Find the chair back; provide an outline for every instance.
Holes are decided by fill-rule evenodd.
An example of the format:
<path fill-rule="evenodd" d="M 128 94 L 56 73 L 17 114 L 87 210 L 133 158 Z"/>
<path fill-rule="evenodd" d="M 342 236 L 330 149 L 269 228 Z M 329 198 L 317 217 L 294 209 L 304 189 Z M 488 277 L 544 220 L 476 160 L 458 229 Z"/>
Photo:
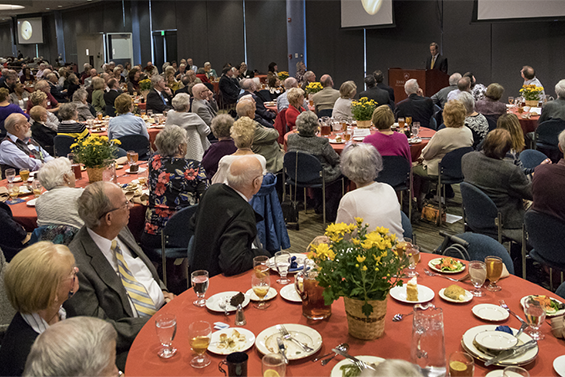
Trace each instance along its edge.
<path fill-rule="evenodd" d="M 189 221 L 196 211 L 198 207 L 196 204 L 182 209 L 175 213 L 167 222 L 163 230 L 165 241 L 165 246 L 168 248 L 176 247 L 181 248 L 187 248 L 191 237 L 193 236 L 193 232 L 187 226 Z"/>
<path fill-rule="evenodd" d="M 460 187 L 461 193 L 465 217 L 466 223 L 473 232 L 494 236 L 498 236 L 497 221 L 499 211 L 494 203 L 485 193 L 475 186 L 466 182 L 461 182 Z"/>
<path fill-rule="evenodd" d="M 382 156 L 383 162 L 383 170 L 381 171 L 376 179 L 377 182 L 386 183 L 393 187 L 397 191 L 405 190 L 409 188 L 411 165 L 403 156 Z"/>
<path fill-rule="evenodd" d="M 506 248 L 495 240 L 485 235 L 466 232 L 467 233 L 459 234 L 456 236 L 468 242 L 469 245 L 467 249 L 470 260 L 476 260 L 483 261 L 488 256 L 496 256 L 500 257 L 510 274 L 514 274 L 514 267 L 513 262 Z"/>
<path fill-rule="evenodd" d="M 546 147 L 553 147 L 553 149 L 558 148 L 558 136 L 565 128 L 565 120 L 557 119 L 550 119 L 539 124 L 536 130 L 536 144 L 540 144 Z"/>
<path fill-rule="evenodd" d="M 487 120 L 489 128 L 489 132 L 497 128 L 497 121 L 494 117 L 490 116 L 485 116 L 485 117 Z"/>
<path fill-rule="evenodd" d="M 402 211 L 401 212 L 401 223 L 404 231 L 403 236 L 404 238 L 408 238 L 413 239 L 413 229 L 410 220 L 406 214 Z"/>
<path fill-rule="evenodd" d="M 546 261 L 559 265 L 565 264 L 565 254 L 562 237 L 565 232 L 565 224 L 552 216 L 530 209 L 525 214 L 525 225 L 528 236 L 528 243 L 534 248 L 536 253 L 542 257 Z"/>
<path fill-rule="evenodd" d="M 438 164 L 439 171 L 442 177 L 442 182 L 447 184 L 452 183 L 462 182 L 464 178 L 461 168 L 461 162 L 462 156 L 468 153 L 473 151 L 473 147 L 462 147 L 454 150 L 446 154 Z"/>
<path fill-rule="evenodd" d="M 526 149 L 519 154 L 519 158 L 525 168 L 534 168 L 541 164 L 547 157 L 545 154 L 537 150 L 531 149 Z"/>
<path fill-rule="evenodd" d="M 126 135 L 128 136 L 123 136 L 117 139 L 121 142 L 121 148 L 127 151 L 131 151 L 132 150 L 138 153 L 139 160 L 144 160 L 148 158 L 150 153 L 150 142 L 145 136 L 141 135 Z"/>
<path fill-rule="evenodd" d="M 288 126 L 286 120 L 286 113 L 287 109 L 282 109 L 277 115 L 274 122 L 274 128 L 279 132 L 278 143 L 283 145 L 284 141 L 284 136 L 289 130 L 288 131 Z"/>
<path fill-rule="evenodd" d="M 105 110 L 105 114 L 111 117 L 114 117 L 115 115 L 115 107 L 112 105 L 106 105 Z"/>
<path fill-rule="evenodd" d="M 54 137 L 54 151 L 56 157 L 66 157 L 71 151 L 71 145 L 75 142 L 75 138 L 71 136 L 63 135 L 58 135 Z"/>
<path fill-rule="evenodd" d="M 323 177 L 323 168 L 320 161 L 314 156 L 306 152 L 294 151 L 289 151 L 284 156 L 284 168 L 290 179 L 298 184 L 321 184 Z"/>
<path fill-rule="evenodd" d="M 318 115 L 318 118 L 322 118 L 324 116 L 332 117 L 333 109 L 323 109 L 325 110 L 320 110 L 317 115 Z"/>

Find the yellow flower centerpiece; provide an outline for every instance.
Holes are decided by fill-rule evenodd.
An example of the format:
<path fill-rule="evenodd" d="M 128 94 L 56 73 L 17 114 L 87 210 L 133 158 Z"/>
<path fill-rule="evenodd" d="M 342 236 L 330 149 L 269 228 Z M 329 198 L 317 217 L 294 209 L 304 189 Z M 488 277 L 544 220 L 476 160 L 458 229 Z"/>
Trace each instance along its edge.
<path fill-rule="evenodd" d="M 289 77 L 289 73 L 286 71 L 280 71 L 279 73 L 278 71 L 278 76 L 280 81 L 283 82 Z"/>
<path fill-rule="evenodd" d="M 320 82 L 311 82 L 306 86 L 305 90 L 307 94 L 314 94 L 322 90 L 323 88 Z"/>
<path fill-rule="evenodd" d="M 320 286 L 324 287 L 324 294 L 325 304 L 329 305 L 340 297 L 344 297 L 349 328 L 349 332 L 352 336 L 362 339 L 374 339 L 383 335 L 384 329 L 387 299 L 389 292 L 393 287 L 402 285 L 402 270 L 408 266 L 408 261 L 405 256 L 399 257 L 393 250 L 397 241 L 395 234 L 390 234 L 388 229 L 378 226 L 374 231 L 368 232 L 368 224 L 363 224 L 363 218 L 356 218 L 356 224 L 349 224 L 341 223 L 329 225 L 326 229 L 325 234 L 329 239 L 328 243 L 322 243 L 311 247 L 308 257 L 316 262 L 319 271 L 317 279 Z"/>
<path fill-rule="evenodd" d="M 77 139 L 76 143 L 71 145 L 71 149 L 78 161 L 86 167 L 90 182 L 93 182 L 102 180 L 102 173 L 108 164 L 114 160 L 117 156 L 118 149 L 117 145 L 122 144 L 118 139 L 109 140 L 107 136 L 91 135 L 92 136 Z"/>
<path fill-rule="evenodd" d="M 544 88 L 542 87 L 537 86 L 534 84 L 530 84 L 532 85 L 523 85 L 523 86 L 520 90 L 520 92 L 524 98 L 526 102 L 526 105 L 535 107 L 536 106 L 537 106 L 543 92 Z"/>
<path fill-rule="evenodd" d="M 371 124 L 371 121 L 373 113 L 378 104 L 373 99 L 369 100 L 367 97 L 363 97 L 356 101 L 352 101 L 351 110 L 354 118 L 357 122 L 358 127 L 363 128 L 369 128 Z"/>
<path fill-rule="evenodd" d="M 147 78 L 140 81 L 139 82 L 139 87 L 141 91 L 148 91 L 152 89 L 151 79 Z"/>

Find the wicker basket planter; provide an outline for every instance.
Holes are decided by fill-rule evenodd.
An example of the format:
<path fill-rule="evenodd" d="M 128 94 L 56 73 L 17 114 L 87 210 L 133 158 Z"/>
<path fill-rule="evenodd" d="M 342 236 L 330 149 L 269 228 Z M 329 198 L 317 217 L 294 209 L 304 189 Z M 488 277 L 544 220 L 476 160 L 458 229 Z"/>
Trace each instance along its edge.
<path fill-rule="evenodd" d="M 89 180 L 89 183 L 92 183 L 103 180 L 103 173 L 106 167 L 102 167 L 98 166 L 96 167 L 87 167 L 86 169 Z"/>
<path fill-rule="evenodd" d="M 384 333 L 388 296 L 383 300 L 368 301 L 369 304 L 373 306 L 373 311 L 368 319 L 365 314 L 362 313 L 362 307 L 365 301 L 344 297 L 345 308 L 347 317 L 349 333 L 352 336 L 359 339 L 370 340 L 380 338 Z"/>

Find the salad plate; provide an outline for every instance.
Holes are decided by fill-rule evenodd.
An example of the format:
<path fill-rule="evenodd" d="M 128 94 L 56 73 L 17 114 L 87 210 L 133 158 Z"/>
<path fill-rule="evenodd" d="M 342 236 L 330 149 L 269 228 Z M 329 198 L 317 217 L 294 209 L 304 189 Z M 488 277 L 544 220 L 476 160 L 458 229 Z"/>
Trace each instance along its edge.
<path fill-rule="evenodd" d="M 563 302 L 545 295 L 528 295 L 521 298 L 520 302 L 523 308 L 525 308 L 525 302 L 528 297 L 532 297 L 541 303 L 542 307 L 544 307 L 546 313 L 546 317 L 554 317 L 562 315 L 565 313 L 565 308 L 560 310 L 560 306 L 563 305 Z"/>
<path fill-rule="evenodd" d="M 429 261 L 428 266 L 433 270 L 437 272 L 451 274 L 459 273 L 465 270 L 465 264 L 455 259 L 448 257 L 441 258 L 436 258 Z"/>

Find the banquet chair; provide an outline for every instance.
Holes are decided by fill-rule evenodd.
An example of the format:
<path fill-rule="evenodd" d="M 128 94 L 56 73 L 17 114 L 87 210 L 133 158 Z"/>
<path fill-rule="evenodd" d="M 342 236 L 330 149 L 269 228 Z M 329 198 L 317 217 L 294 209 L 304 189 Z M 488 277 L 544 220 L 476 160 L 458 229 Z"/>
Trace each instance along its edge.
<path fill-rule="evenodd" d="M 436 131 L 439 126 L 443 125 L 443 109 L 440 108 L 440 109 L 435 112 L 433 116 L 436 122 Z"/>
<path fill-rule="evenodd" d="M 402 211 L 400 211 L 401 213 L 401 222 L 403 230 L 403 237 L 413 239 L 413 229 L 410 220 L 406 214 Z"/>
<path fill-rule="evenodd" d="M 539 124 L 534 134 L 534 148 L 541 151 L 545 154 L 555 163 L 562 157 L 558 147 L 558 136 L 565 128 L 565 120 L 557 119 L 550 119 Z"/>
<path fill-rule="evenodd" d="M 138 160 L 148 160 L 150 153 L 150 142 L 145 136 L 141 135 L 126 135 L 128 136 L 123 136 L 117 139 L 121 142 L 121 148 L 127 151 L 131 151 L 132 150 L 138 153 Z"/>
<path fill-rule="evenodd" d="M 524 168 L 534 168 L 541 164 L 547 157 L 545 154 L 537 150 L 531 149 L 526 149 L 521 152 L 519 156 L 520 161 L 521 161 Z"/>
<path fill-rule="evenodd" d="M 282 109 L 277 115 L 275 119 L 273 127 L 279 132 L 278 143 L 283 145 L 284 141 L 284 136 L 288 131 L 289 133 L 288 125 L 286 121 L 286 113 L 287 109 Z"/>
<path fill-rule="evenodd" d="M 412 186 L 413 182 L 411 165 L 407 159 L 402 156 L 382 156 L 383 164 L 383 170 L 378 175 L 376 182 L 387 183 L 397 191 L 401 191 L 400 202 L 402 209 L 403 192 L 406 192 L 409 200 L 409 213 L 408 215 L 411 222 L 412 202 L 411 198 L 412 196 Z"/>
<path fill-rule="evenodd" d="M 563 298 L 565 298 L 565 283 L 561 283 L 560 285 L 555 292 L 555 294 Z"/>
<path fill-rule="evenodd" d="M 525 213 L 525 227 L 529 242 L 533 248 L 530 252 L 530 256 L 536 261 L 541 264 L 549 267 L 550 281 L 550 287 L 553 291 L 553 268 L 561 272 L 561 283 L 563 283 L 563 271 L 565 271 L 565 250 L 563 246 L 562 235 L 565 234 L 565 223 L 552 216 L 531 209 Z"/>
<path fill-rule="evenodd" d="M 467 249 L 470 260 L 476 260 L 483 261 L 488 256 L 497 256 L 501 258 L 509 273 L 514 275 L 515 271 L 512 259 L 505 247 L 492 238 L 485 235 L 467 232 L 466 233 L 458 234 L 456 236 L 468 242 L 469 245 Z"/>
<path fill-rule="evenodd" d="M 62 135 L 58 135 L 54 137 L 54 152 L 56 157 L 66 157 L 71 151 L 71 145 L 75 142 L 75 138 L 71 136 Z"/>
<path fill-rule="evenodd" d="M 49 241 L 55 244 L 69 245 L 78 231 L 79 229 L 75 227 L 66 225 L 45 225 L 37 228 L 33 231 L 29 241 L 27 245 L 31 245 L 37 242 L 44 241 Z"/>
<path fill-rule="evenodd" d="M 333 109 L 323 109 L 325 110 L 320 110 L 317 114 L 319 119 L 325 116 L 332 117 Z"/>

